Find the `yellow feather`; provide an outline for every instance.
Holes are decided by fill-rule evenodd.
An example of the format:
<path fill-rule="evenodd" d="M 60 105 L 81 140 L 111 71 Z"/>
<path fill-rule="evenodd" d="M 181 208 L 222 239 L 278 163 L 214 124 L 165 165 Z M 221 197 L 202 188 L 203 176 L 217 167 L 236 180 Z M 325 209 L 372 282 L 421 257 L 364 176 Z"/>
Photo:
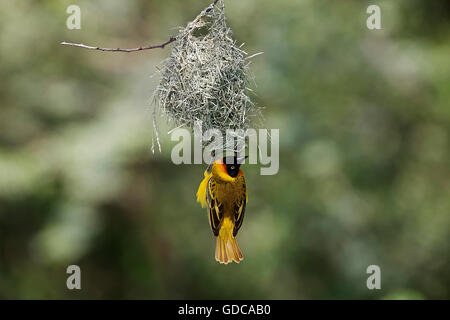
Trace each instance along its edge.
<path fill-rule="evenodd" d="M 217 238 L 216 251 L 215 257 L 218 262 L 225 264 L 227 264 L 233 261 L 238 263 L 243 260 L 243 256 L 241 250 L 240 250 L 235 237 L 234 238 L 232 234 L 234 226 L 234 222 L 232 221 L 231 217 L 225 216 L 222 221 L 222 225 L 219 234 Z"/>
<path fill-rule="evenodd" d="M 207 169 L 204 173 L 204 178 L 201 183 L 198 189 L 197 194 L 197 202 L 199 202 L 201 204 L 202 208 L 205 208 L 207 204 L 206 201 L 206 196 L 207 186 L 212 174 L 207 172 Z"/>

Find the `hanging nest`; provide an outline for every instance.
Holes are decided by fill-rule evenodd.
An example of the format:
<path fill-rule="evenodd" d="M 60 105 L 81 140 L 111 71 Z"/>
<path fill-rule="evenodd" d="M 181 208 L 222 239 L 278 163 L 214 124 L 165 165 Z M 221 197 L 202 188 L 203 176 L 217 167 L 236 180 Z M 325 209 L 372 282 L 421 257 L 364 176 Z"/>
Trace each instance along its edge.
<path fill-rule="evenodd" d="M 154 122 L 153 122 L 159 149 L 160 147 L 155 118 L 155 111 L 167 117 L 169 123 L 173 128 L 182 127 L 193 128 L 200 125 L 203 131 L 210 129 L 219 129 L 224 138 L 227 129 L 246 131 L 255 118 L 261 120 L 260 108 L 253 103 L 247 94 L 253 91 L 248 88 L 249 80 L 253 80 L 249 68 L 249 59 L 256 55 L 250 56 L 232 39 L 232 32 L 226 23 L 223 1 L 221 0 L 217 5 L 213 4 L 202 12 L 196 19 L 180 30 L 169 57 L 164 62 L 162 68 L 158 71 L 160 75 L 160 82 L 154 94 L 155 103 Z M 235 145 L 227 145 L 225 140 L 222 145 L 215 144 L 212 149 L 235 150 Z M 204 146 L 209 142 L 203 141 Z"/>

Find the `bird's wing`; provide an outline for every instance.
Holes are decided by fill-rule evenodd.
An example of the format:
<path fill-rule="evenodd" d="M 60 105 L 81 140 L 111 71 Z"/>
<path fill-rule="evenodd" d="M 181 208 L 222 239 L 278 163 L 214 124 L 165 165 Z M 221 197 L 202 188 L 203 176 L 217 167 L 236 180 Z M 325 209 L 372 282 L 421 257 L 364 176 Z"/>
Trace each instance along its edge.
<path fill-rule="evenodd" d="M 213 178 L 209 180 L 207 187 L 207 198 L 206 196 L 208 206 L 209 216 L 209 222 L 212 230 L 215 236 L 218 236 L 220 228 L 220 223 L 223 217 L 223 213 L 224 205 L 217 199 L 216 192 L 216 183 Z"/>
<path fill-rule="evenodd" d="M 235 222 L 233 231 L 233 235 L 235 238 L 239 230 L 242 225 L 245 214 L 245 211 L 248 198 L 246 186 L 244 177 L 242 177 L 242 192 L 241 196 L 237 198 L 235 205 L 234 213 L 235 217 Z"/>
<path fill-rule="evenodd" d="M 204 173 L 204 178 L 201 183 L 198 189 L 197 194 L 197 202 L 199 202 L 201 204 L 202 208 L 206 207 L 207 203 L 207 198 L 206 200 L 207 194 L 207 189 L 208 181 L 209 181 L 211 177 L 211 173 L 207 172 L 209 171 L 207 169 Z"/>

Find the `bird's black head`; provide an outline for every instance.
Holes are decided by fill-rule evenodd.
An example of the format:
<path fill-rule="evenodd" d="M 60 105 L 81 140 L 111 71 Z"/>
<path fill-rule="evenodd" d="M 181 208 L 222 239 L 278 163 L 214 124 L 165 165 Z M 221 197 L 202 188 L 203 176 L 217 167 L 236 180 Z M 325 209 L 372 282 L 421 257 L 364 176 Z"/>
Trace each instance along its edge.
<path fill-rule="evenodd" d="M 235 177 L 238 175 L 240 166 L 244 160 L 248 156 L 243 157 L 229 156 L 228 157 L 224 157 L 222 160 L 223 162 L 226 166 L 227 172 L 230 176 L 234 178 Z"/>

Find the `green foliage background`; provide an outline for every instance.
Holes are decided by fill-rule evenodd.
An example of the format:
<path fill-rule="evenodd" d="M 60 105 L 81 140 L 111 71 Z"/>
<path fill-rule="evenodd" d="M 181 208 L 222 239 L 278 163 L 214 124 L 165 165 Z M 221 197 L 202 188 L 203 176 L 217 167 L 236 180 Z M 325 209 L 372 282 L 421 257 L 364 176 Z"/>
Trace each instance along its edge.
<path fill-rule="evenodd" d="M 170 49 L 148 51 L 133 54 L 105 53 L 59 46 L 61 40 L 111 47 L 132 47 L 163 42 L 210 3 L 202 0 L 0 1 L 0 298 L 43 299 L 107 298 L 182 299 L 186 298 L 319 299 L 450 298 L 450 169 L 449 165 L 450 95 L 450 9 L 448 1 L 375 1 L 382 9 L 382 30 L 370 31 L 366 27 L 368 1 L 282 0 L 225 0 L 228 20 L 238 42 L 245 42 L 247 53 L 266 52 L 254 60 L 253 68 L 258 84 L 256 101 L 265 108 L 266 128 L 280 128 L 280 172 L 274 176 L 259 176 L 259 166 L 246 166 L 250 205 L 238 240 L 246 258 L 240 265 L 221 266 L 214 261 L 214 241 L 205 212 L 194 200 L 205 165 L 173 165 L 170 160 L 171 141 L 164 135 L 162 154 L 150 154 L 152 130 L 149 100 L 158 80 L 150 77 Z M 70 31 L 65 27 L 66 7 L 77 3 L 82 9 L 82 30 Z M 82 267 L 82 291 L 66 290 L 66 267 L 72 263 Z M 366 268 L 373 263 L 382 269 L 382 291 L 366 289 Z"/>

